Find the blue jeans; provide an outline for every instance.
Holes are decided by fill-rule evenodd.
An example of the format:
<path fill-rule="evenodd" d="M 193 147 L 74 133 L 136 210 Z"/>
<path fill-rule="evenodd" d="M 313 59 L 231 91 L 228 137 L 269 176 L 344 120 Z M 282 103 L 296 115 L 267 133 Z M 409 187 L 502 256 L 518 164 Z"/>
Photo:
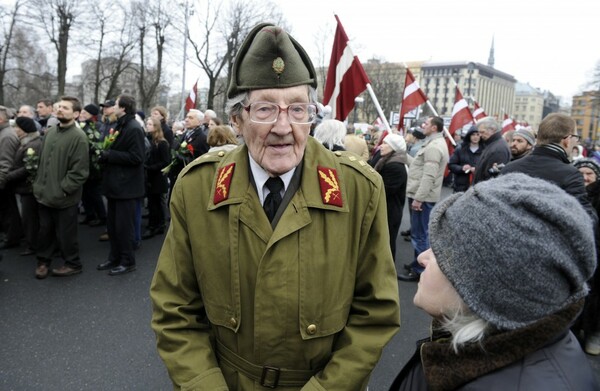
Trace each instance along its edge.
<path fill-rule="evenodd" d="M 415 272 L 420 274 L 424 269 L 417 261 L 418 254 L 419 255 L 430 247 L 429 242 L 429 238 L 428 225 L 431 211 L 435 205 L 435 203 L 429 202 L 423 202 L 421 211 L 411 210 L 411 240 L 414 250 L 414 259 L 412 263 L 412 267 Z M 409 208 L 413 200 L 409 198 Z"/>

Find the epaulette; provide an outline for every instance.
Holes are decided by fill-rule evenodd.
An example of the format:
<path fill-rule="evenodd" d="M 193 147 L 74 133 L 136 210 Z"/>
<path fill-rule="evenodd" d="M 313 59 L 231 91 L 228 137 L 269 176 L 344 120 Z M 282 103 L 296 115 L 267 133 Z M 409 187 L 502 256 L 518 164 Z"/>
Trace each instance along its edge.
<path fill-rule="evenodd" d="M 185 175 L 190 171 L 205 164 L 210 163 L 216 163 L 220 162 L 225 155 L 225 151 L 217 151 L 219 152 L 206 153 L 202 155 L 195 159 L 184 167 L 179 175 L 181 177 Z"/>
<path fill-rule="evenodd" d="M 376 184 L 379 183 L 377 172 L 363 159 L 355 154 L 350 152 L 344 151 L 335 151 L 334 155 L 338 157 L 341 164 L 351 167 Z"/>

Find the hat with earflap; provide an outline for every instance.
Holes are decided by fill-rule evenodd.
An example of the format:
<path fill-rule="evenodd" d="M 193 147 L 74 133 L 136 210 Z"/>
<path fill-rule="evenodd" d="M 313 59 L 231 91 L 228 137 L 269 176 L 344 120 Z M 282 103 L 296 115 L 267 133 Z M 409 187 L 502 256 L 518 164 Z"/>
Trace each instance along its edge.
<path fill-rule="evenodd" d="M 299 43 L 281 28 L 268 23 L 262 23 L 253 28 L 244 41 L 234 61 L 227 94 L 229 99 L 242 92 L 259 89 L 292 87 L 300 85 L 308 85 L 317 88 L 317 76 L 313 65 L 308 55 Z"/>

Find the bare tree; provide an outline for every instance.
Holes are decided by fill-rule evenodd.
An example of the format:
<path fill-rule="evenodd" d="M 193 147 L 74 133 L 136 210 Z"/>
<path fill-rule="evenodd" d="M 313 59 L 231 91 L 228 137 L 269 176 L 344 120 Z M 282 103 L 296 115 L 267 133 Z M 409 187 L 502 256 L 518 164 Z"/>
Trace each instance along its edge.
<path fill-rule="evenodd" d="M 171 13 L 164 7 L 162 0 L 158 0 L 152 4 L 138 2 L 131 4 L 136 16 L 136 26 L 138 33 L 138 40 L 137 44 L 139 48 L 140 61 L 138 83 L 138 95 L 140 98 L 139 106 L 146 111 L 155 101 L 160 85 L 163 62 L 163 56 L 165 51 L 166 35 L 171 26 Z M 147 39 L 153 39 L 154 45 L 147 48 Z M 151 57 L 156 59 L 154 64 L 148 61 Z"/>
<path fill-rule="evenodd" d="M 57 71 L 58 95 L 64 94 L 66 78 L 69 40 L 72 36 L 72 28 L 77 20 L 83 12 L 85 3 L 80 0 L 32 0 L 30 10 L 30 16 L 45 32 L 56 51 L 57 57 Z"/>
<path fill-rule="evenodd" d="M 50 67 L 47 62 L 46 54 L 38 44 L 39 40 L 35 32 L 26 26 L 21 28 L 17 23 L 13 33 L 13 43 L 7 65 L 3 88 L 5 97 L 4 104 L 8 106 L 17 106 L 25 103 L 30 104 L 34 104 L 38 99 L 43 98 L 50 97 L 53 87 L 56 83 L 56 75 L 48 71 Z"/>
<path fill-rule="evenodd" d="M 215 108 L 215 98 L 225 94 L 227 86 L 226 81 L 231 72 L 234 58 L 248 32 L 258 23 L 266 20 L 281 25 L 283 21 L 282 13 L 272 1 L 244 0 L 233 0 L 225 11 L 221 11 L 221 2 L 215 5 L 208 0 L 205 14 L 198 16 L 199 24 L 203 26 L 201 34 L 196 34 L 197 40 L 188 32 L 188 39 L 193 47 L 195 58 L 208 78 L 207 108 Z M 220 103 L 224 106 L 225 100 L 221 98 Z"/>
<path fill-rule="evenodd" d="M 115 97 L 119 92 L 119 81 L 124 72 L 134 68 L 133 59 L 133 52 L 137 42 L 134 32 L 134 26 L 131 18 L 126 17 L 126 10 L 116 5 L 103 8 L 97 7 L 94 12 L 98 35 L 95 58 L 93 65 L 93 75 L 91 85 L 93 89 L 93 101 L 98 102 Z M 117 29 L 109 28 L 116 25 Z"/>
<path fill-rule="evenodd" d="M 11 46 L 13 42 L 13 38 L 15 31 L 15 26 L 17 22 L 23 2 L 22 0 L 17 0 L 11 10 L 5 10 L 3 6 L 1 9 L 0 20 L 2 24 L 2 41 L 0 44 L 0 104 L 4 104 L 4 89 L 6 74 L 8 71 L 9 57 L 11 50 Z"/>

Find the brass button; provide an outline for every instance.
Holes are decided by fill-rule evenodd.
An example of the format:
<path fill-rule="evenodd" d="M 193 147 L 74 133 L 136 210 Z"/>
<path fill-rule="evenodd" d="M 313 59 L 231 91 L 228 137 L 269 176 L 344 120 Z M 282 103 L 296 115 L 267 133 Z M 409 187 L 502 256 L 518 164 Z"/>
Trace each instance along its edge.
<path fill-rule="evenodd" d="M 307 327 L 307 332 L 309 335 L 313 335 L 315 334 L 317 330 L 317 326 L 313 324 L 312 324 Z"/>
<path fill-rule="evenodd" d="M 237 321 L 236 319 L 232 317 L 229 321 L 230 322 L 230 326 L 233 328 L 237 327 Z"/>
<path fill-rule="evenodd" d="M 222 157 L 226 154 L 225 153 L 224 151 L 220 151 L 219 153 L 218 151 L 218 156 L 221 157 Z"/>
<path fill-rule="evenodd" d="M 338 151 L 336 151 L 334 152 L 337 157 L 338 155 L 338 157 L 342 155 L 342 152 Z"/>

